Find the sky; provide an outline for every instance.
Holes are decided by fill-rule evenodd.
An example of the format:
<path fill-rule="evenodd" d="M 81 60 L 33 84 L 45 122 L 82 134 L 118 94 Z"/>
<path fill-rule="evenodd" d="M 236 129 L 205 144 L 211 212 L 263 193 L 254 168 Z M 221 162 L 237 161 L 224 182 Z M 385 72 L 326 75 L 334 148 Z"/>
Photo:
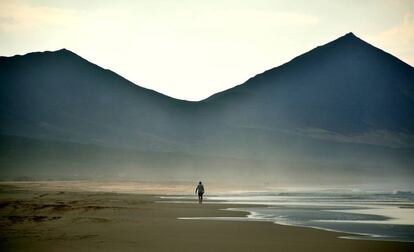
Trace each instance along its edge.
<path fill-rule="evenodd" d="M 242 83 L 255 75 L 284 63 L 301 54 L 350 32 L 364 40 L 396 56 L 410 65 L 414 66 L 414 0 L 312 0 L 279 1 L 275 0 L 254 0 L 250 1 L 236 0 L 183 1 L 173 0 L 119 0 L 115 1 L 95 0 L 15 0 L 0 0 L 0 56 L 9 56 L 37 51 L 51 51 L 65 48 L 102 67 L 112 70 L 140 86 L 152 89 L 172 97 L 188 100 L 201 100 L 215 93 Z"/>

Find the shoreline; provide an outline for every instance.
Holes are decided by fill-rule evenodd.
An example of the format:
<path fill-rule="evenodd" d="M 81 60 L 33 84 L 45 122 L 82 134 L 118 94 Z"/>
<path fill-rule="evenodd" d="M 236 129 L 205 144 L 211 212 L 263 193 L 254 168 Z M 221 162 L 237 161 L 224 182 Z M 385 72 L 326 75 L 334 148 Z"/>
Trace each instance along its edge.
<path fill-rule="evenodd" d="M 296 225 L 287 223 L 277 222 L 270 220 L 263 219 L 257 218 L 250 218 L 253 212 L 241 209 L 233 208 L 225 208 L 223 209 L 217 209 L 222 211 L 239 212 L 245 213 L 245 217 L 238 217 L 234 216 L 230 217 L 222 217 L 218 216 L 212 217 L 178 217 L 179 220 L 192 220 L 215 221 L 234 221 L 257 222 L 265 222 L 277 225 L 309 229 L 312 229 L 324 231 L 340 234 L 342 235 L 336 238 L 343 239 L 355 240 L 378 241 L 400 242 L 407 243 L 414 243 L 414 241 L 399 240 L 397 239 L 375 239 L 375 237 L 388 237 L 386 236 L 382 236 L 368 233 L 348 232 L 333 229 L 325 228 L 314 226 Z M 208 203 L 211 204 L 215 204 L 222 205 L 227 203 Z M 185 203 L 191 204 L 193 203 L 187 202 L 182 202 Z M 259 207 L 265 207 L 263 204 Z M 246 206 L 241 205 L 242 208 Z M 251 207 L 251 205 L 248 206 Z"/>
<path fill-rule="evenodd" d="M 324 251 L 380 251 L 414 251 L 414 243 L 408 243 L 388 241 L 358 240 L 341 239 L 337 237 L 345 233 L 327 231 L 294 226 L 287 226 L 261 221 L 228 221 L 180 220 L 179 217 L 247 217 L 247 211 L 222 211 L 223 208 L 246 207 L 243 205 L 210 203 L 201 205 L 195 202 L 187 204 L 175 203 L 162 203 L 156 202 L 161 195 L 136 194 L 99 192 L 80 192 L 53 190 L 14 189 L 0 186 L 0 248 L 4 251 L 18 251 L 30 249 L 32 251 L 173 251 L 276 251 L 305 251 L 309 250 Z"/>
<path fill-rule="evenodd" d="M 414 243 L 414 241 L 410 240 L 398 239 L 398 237 L 394 238 L 391 236 L 381 235 L 369 233 L 348 231 L 344 231 L 339 229 L 319 227 L 314 225 L 296 224 L 292 224 L 287 222 L 277 221 L 270 219 L 263 218 L 259 217 L 255 217 L 258 213 L 247 208 L 263 208 L 272 207 L 272 205 L 261 204 L 257 205 L 253 203 L 251 204 L 249 203 L 245 204 L 237 202 L 238 203 L 234 203 L 230 201 L 223 201 L 218 200 L 214 201 L 207 201 L 206 204 L 216 204 L 229 206 L 229 203 L 232 207 L 223 208 L 219 210 L 234 212 L 242 212 L 246 213 L 245 217 L 222 217 L 218 216 L 212 217 L 181 217 L 178 219 L 187 220 L 201 220 L 224 221 L 247 221 L 266 222 L 278 225 L 296 227 L 303 228 L 307 228 L 337 233 L 342 235 L 337 237 L 340 239 L 358 240 L 377 241 L 388 241 L 395 242 Z M 155 202 L 163 203 L 186 204 L 193 204 L 189 201 L 172 200 L 168 200 L 169 196 L 159 196 L 161 200 Z M 348 220 L 348 223 L 352 223 L 359 224 L 359 221 L 353 222 Z M 390 225 L 392 224 L 383 223 L 386 225 Z M 362 220 L 361 223 L 365 223 Z"/>
<path fill-rule="evenodd" d="M 389 236 L 384 236 L 366 233 L 351 232 L 347 232 L 333 229 L 326 228 L 315 226 L 297 225 L 286 223 L 274 221 L 266 220 L 260 220 L 260 218 L 255 219 L 253 217 L 251 221 L 257 221 L 270 222 L 277 225 L 288 226 L 303 228 L 307 228 L 325 231 L 332 232 L 340 234 L 347 234 L 344 236 L 338 236 L 339 239 L 363 240 L 376 241 L 384 241 L 399 242 L 414 243 L 414 241 L 401 240 L 395 239 L 396 240 L 390 239 L 375 239 L 375 237 L 387 237 Z M 226 209 L 222 209 L 224 210 L 233 211 L 241 211 L 236 208 L 230 208 Z M 246 217 L 252 216 L 254 212 L 248 211 L 246 211 L 250 214 Z"/>

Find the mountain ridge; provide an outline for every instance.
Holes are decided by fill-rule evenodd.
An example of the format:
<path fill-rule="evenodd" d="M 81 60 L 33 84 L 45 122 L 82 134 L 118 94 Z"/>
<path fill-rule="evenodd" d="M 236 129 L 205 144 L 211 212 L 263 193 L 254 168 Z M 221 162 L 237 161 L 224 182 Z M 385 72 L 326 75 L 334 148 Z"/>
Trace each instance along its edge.
<path fill-rule="evenodd" d="M 74 52 L 66 48 L 63 48 L 52 51 L 51 50 L 31 52 L 23 54 L 18 54 L 10 56 L 0 56 L 0 61 L 2 58 L 7 59 L 16 58 L 28 56 L 32 56 L 46 54 L 61 54 L 63 53 L 67 55 L 75 56 L 87 62 L 105 70 L 115 74 L 139 87 L 162 95 L 175 100 L 180 101 L 193 103 L 204 102 L 220 94 L 243 85 L 260 75 L 269 73 L 286 65 L 295 62 L 295 60 L 301 59 L 302 57 L 315 50 L 330 44 L 339 42 L 340 41 L 347 41 L 351 40 L 361 42 L 361 44 L 368 45 L 394 58 L 403 63 L 412 69 L 414 69 L 414 67 L 395 56 L 385 51 L 370 44 L 356 36 L 353 32 L 349 32 L 344 35 L 338 38 L 323 45 L 318 46 L 312 49 L 293 58 L 287 62 L 275 67 L 273 67 L 251 77 L 242 83 L 234 86 L 222 91 L 213 94 L 203 99 L 195 101 L 177 98 L 170 96 L 169 95 L 150 88 L 146 88 L 134 82 L 129 80 L 115 72 L 109 69 L 100 66 L 86 59 Z"/>
<path fill-rule="evenodd" d="M 269 74 L 280 69 L 290 65 L 290 64 L 294 63 L 299 60 L 300 60 L 304 57 L 308 56 L 318 50 L 327 46 L 340 42 L 342 44 L 351 41 L 353 44 L 358 43 L 359 45 L 368 46 L 372 49 L 378 50 L 380 52 L 386 54 L 394 59 L 395 59 L 404 64 L 412 70 L 414 70 L 414 67 L 395 56 L 381 49 L 376 47 L 361 39 L 351 32 L 350 32 L 338 38 L 323 45 L 318 46 L 312 49 L 293 58 L 287 62 L 275 67 L 271 68 L 260 73 L 250 78 L 244 82 L 231 88 L 225 90 L 214 94 L 201 101 L 205 101 L 218 96 L 223 93 L 232 89 L 240 87 L 246 84 L 251 80 L 255 78 L 264 74 Z"/>
<path fill-rule="evenodd" d="M 99 175 L 97 164 L 104 165 L 101 160 L 107 160 L 105 174 L 115 174 L 120 169 L 135 176 L 141 172 L 153 178 L 157 176 L 213 176 L 209 172 L 213 171 L 225 177 L 254 173 L 255 167 L 264 176 L 292 180 L 298 172 L 304 174 L 315 173 L 326 174 L 327 181 L 343 175 L 344 180 L 351 181 L 355 173 L 360 173 L 367 177 L 374 172 L 376 182 L 385 176 L 404 176 L 410 178 L 414 154 L 414 71 L 412 67 L 351 34 L 346 35 L 299 56 L 280 66 L 268 70 L 251 78 L 244 83 L 197 102 L 181 100 L 139 86 L 117 74 L 92 63 L 67 49 L 55 51 L 0 58 L 0 135 L 9 140 L 1 142 L 0 162 L 5 168 L 1 176 L 16 176 L 26 173 L 36 174 L 37 169 L 53 169 L 53 164 L 61 167 L 60 173 L 68 175 L 73 168 L 86 176 Z M 136 153 L 160 153 L 160 157 L 168 153 L 177 153 L 159 161 L 154 154 L 143 163 L 132 156 Z M 73 146 L 91 153 L 90 160 Z M 16 138 L 30 139 L 27 146 Z M 117 154 L 111 162 L 110 150 Z M 27 156 L 16 152 L 20 147 Z M 42 146 L 42 151 L 37 153 L 36 146 Z M 52 157 L 55 163 L 46 167 Z M 245 160 L 240 163 L 228 160 Z M 250 169 L 242 164 L 249 163 Z M 121 154 L 127 149 L 129 154 Z"/>
<path fill-rule="evenodd" d="M 24 54 L 19 54 L 11 56 L 0 56 L 0 60 L 10 60 L 17 59 L 25 57 L 34 57 L 38 56 L 43 57 L 51 56 L 56 57 L 56 56 L 63 57 L 70 57 L 79 60 L 84 64 L 84 63 L 88 63 L 94 67 L 104 70 L 116 75 L 116 76 L 121 78 L 130 83 L 152 93 L 164 96 L 170 99 L 179 101 L 190 102 L 192 102 L 184 100 L 175 98 L 162 93 L 152 89 L 141 86 L 127 79 L 121 75 L 109 69 L 105 68 L 102 67 L 86 59 L 74 52 L 68 49 L 64 48 L 53 51 L 48 51 L 50 50 L 43 51 L 31 52 Z"/>

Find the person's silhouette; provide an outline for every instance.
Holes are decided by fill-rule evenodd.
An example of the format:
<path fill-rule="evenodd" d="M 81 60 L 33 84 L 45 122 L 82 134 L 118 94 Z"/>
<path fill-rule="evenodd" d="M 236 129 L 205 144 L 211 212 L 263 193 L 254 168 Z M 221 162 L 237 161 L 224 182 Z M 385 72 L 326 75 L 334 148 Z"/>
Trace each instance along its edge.
<path fill-rule="evenodd" d="M 198 194 L 199 204 L 202 204 L 204 191 L 204 187 L 201 181 L 200 181 L 195 191 L 196 195 L 198 191 Z"/>

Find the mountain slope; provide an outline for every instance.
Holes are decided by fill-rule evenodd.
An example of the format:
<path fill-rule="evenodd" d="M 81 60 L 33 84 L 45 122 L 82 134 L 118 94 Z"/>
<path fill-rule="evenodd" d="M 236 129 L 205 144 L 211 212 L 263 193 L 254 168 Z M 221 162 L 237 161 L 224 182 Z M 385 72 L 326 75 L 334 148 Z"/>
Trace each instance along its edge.
<path fill-rule="evenodd" d="M 99 177 L 99 166 L 105 166 L 101 160 L 108 164 L 104 174 L 110 176 L 124 170 L 134 178 L 154 173 L 148 172 L 155 166 L 171 176 L 178 173 L 183 178 L 193 179 L 195 174 L 205 177 L 227 179 L 232 176 L 248 179 L 257 178 L 281 181 L 339 181 L 346 182 L 390 179 L 411 181 L 413 177 L 414 149 L 414 69 L 400 60 L 365 42 L 350 33 L 304 54 L 281 66 L 271 69 L 252 78 L 243 84 L 212 96 L 200 102 L 181 101 L 138 86 L 111 72 L 101 68 L 64 49 L 55 52 L 33 53 L 24 56 L 0 57 L 0 133 L 2 137 L 0 159 L 7 166 L 0 176 L 27 174 L 36 175 L 39 169 L 52 169 L 60 159 L 61 172 L 67 170 L 67 177 L 78 163 L 84 176 Z M 67 158 L 54 159 L 54 164 L 46 168 L 51 154 L 63 157 L 67 152 Z M 5 151 L 13 149 L 40 154 L 22 158 L 18 151 Z M 29 146 L 43 146 L 41 153 Z M 89 153 L 89 161 L 77 148 Z M 24 144 L 21 137 L 37 144 Z M 152 154 L 147 158 L 141 153 L 160 153 Z M 107 157 L 114 152 L 114 160 Z"/>
<path fill-rule="evenodd" d="M 175 128 L 180 127 L 181 123 L 175 124 L 174 116 L 180 117 L 180 111 L 187 103 L 137 86 L 112 72 L 96 66 L 67 50 L 63 49 L 55 52 L 33 53 L 23 56 L 17 56 L 8 58 L 0 57 L 0 74 L 1 82 L 0 91 L 1 118 L 2 124 L 1 133 L 5 134 L 86 143 L 147 148 L 152 145 L 168 146 L 168 133 L 175 134 Z M 169 127 L 161 127 L 167 123 Z"/>
<path fill-rule="evenodd" d="M 220 104 L 221 110 L 228 108 L 228 123 L 242 124 L 273 128 L 280 126 L 287 126 L 297 128 L 309 128 L 322 129 L 339 133 L 348 134 L 366 133 L 373 130 L 380 131 L 392 131 L 413 134 L 414 130 L 414 69 L 409 65 L 361 40 L 351 33 L 302 55 L 283 65 L 269 70 L 250 79 L 245 83 L 229 90 L 214 95 L 203 102 L 211 104 Z M 238 114 L 235 110 L 243 114 L 243 118 L 232 115 Z"/>

